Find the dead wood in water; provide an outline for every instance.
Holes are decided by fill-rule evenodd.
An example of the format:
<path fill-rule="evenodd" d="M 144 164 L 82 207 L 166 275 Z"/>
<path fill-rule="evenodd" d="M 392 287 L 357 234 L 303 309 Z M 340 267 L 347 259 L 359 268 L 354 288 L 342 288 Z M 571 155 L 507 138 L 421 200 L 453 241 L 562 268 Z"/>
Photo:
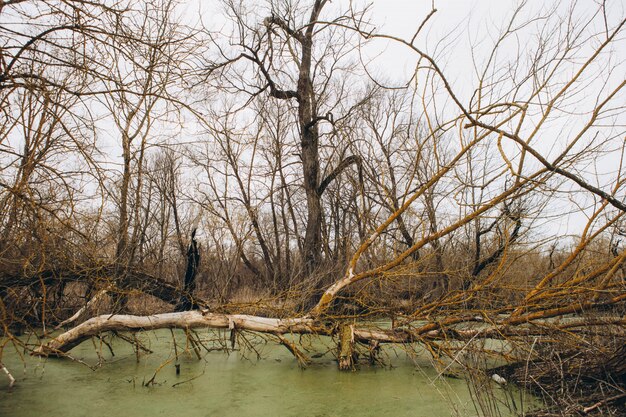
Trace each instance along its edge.
<path fill-rule="evenodd" d="M 109 331 L 138 330 L 151 330 L 169 328 L 191 329 L 196 328 L 236 329 L 276 334 L 295 333 L 317 333 L 323 330 L 314 327 L 312 319 L 276 319 L 245 315 L 233 315 L 217 314 L 196 310 L 183 312 L 167 313 L 145 316 L 119 315 L 103 315 L 87 320 L 74 328 L 56 337 L 34 351 L 37 355 L 61 355 L 94 335 Z"/>
<path fill-rule="evenodd" d="M 344 324 L 339 328 L 338 359 L 338 366 L 340 370 L 354 370 L 356 361 L 354 349 L 354 328 L 352 325 Z"/>
<path fill-rule="evenodd" d="M 15 382 L 15 379 L 8 369 L 8 368 L 4 367 L 6 366 L 0 362 L 0 370 L 2 370 L 6 375 L 9 380 L 9 389 L 10 389 L 14 386 Z"/>
<path fill-rule="evenodd" d="M 530 416 L 548 416 L 552 415 L 567 416 L 594 415 L 598 413 L 602 415 L 623 416 L 626 399 L 626 368 L 623 364 L 625 356 L 626 337 L 614 340 L 604 339 L 600 344 L 592 347 L 574 349 L 567 351 L 539 351 L 525 360 L 512 363 L 489 370 L 490 374 L 498 375 L 506 380 L 528 389 L 545 402 L 547 408 L 530 414 Z"/>

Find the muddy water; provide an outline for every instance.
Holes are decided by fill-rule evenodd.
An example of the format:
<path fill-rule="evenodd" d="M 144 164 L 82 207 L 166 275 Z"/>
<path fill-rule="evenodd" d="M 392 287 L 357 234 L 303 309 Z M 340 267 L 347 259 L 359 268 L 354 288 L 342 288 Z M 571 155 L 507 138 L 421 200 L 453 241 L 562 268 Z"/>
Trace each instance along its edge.
<path fill-rule="evenodd" d="M 293 357 L 283 346 L 248 339 L 250 346 L 244 350 L 227 354 L 222 351 L 206 352 L 200 361 L 186 345 L 186 339 L 182 330 L 175 331 L 177 346 L 176 352 L 171 333 L 167 330 L 143 333 L 136 336 L 155 353 L 141 355 L 139 362 L 130 345 L 116 338 L 112 342 L 114 357 L 106 346 L 86 341 L 70 353 L 89 365 L 103 364 L 94 370 L 82 364 L 64 359 L 20 358 L 13 349 L 5 348 L 2 360 L 17 379 L 16 385 L 10 392 L 4 375 L 0 375 L 0 416 L 218 416 L 222 417 L 271 416 L 375 416 L 402 417 L 472 416 L 477 414 L 465 381 L 438 376 L 426 355 L 408 355 L 402 350 L 387 349 L 384 356 L 389 366 L 383 368 L 364 366 L 357 372 L 339 372 L 330 352 L 316 359 L 315 364 L 301 371 Z M 494 390 L 504 403 L 515 401 L 519 412 L 522 394 L 495 386 Z M 207 347 L 220 335 L 212 331 L 199 332 Z M 325 347 L 318 341 L 310 341 L 317 352 L 325 352 Z M 503 415 L 511 415 L 504 406 L 499 408 Z M 156 373 L 153 385 L 144 386 Z M 181 374 L 175 374 L 177 361 Z"/>

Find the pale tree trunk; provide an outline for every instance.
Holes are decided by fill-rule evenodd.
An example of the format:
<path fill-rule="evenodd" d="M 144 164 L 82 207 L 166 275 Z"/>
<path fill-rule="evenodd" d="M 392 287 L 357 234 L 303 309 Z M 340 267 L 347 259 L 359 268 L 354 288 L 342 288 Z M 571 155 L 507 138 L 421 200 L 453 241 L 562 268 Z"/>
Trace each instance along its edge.
<path fill-rule="evenodd" d="M 183 328 L 187 329 L 198 328 L 233 329 L 279 334 L 292 333 L 319 333 L 320 329 L 315 327 L 312 318 L 291 318 L 283 319 L 234 314 L 235 315 L 216 314 L 198 310 L 168 313 L 146 316 L 118 315 L 103 315 L 92 318 L 71 329 L 55 338 L 35 351 L 36 354 L 45 355 L 61 355 L 91 337 L 106 331 L 119 330 L 150 330 L 166 328 Z"/>

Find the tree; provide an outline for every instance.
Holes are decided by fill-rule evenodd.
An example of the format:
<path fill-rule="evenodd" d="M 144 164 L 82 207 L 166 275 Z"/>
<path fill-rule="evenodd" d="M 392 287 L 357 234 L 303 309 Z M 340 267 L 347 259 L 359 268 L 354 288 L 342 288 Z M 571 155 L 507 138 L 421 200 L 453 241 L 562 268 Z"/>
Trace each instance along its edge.
<path fill-rule="evenodd" d="M 299 3 L 268 3 L 268 15 L 262 22 L 249 22 L 244 8 L 234 2 L 225 2 L 236 26 L 235 44 L 241 49 L 235 57 L 225 56 L 226 60 L 214 63 L 212 67 L 214 71 L 221 70 L 232 80 L 226 83 L 243 92 L 248 92 L 248 71 L 252 70 L 255 77 L 255 84 L 249 93 L 252 97 L 264 94 L 277 100 L 295 101 L 295 107 L 302 172 L 302 182 L 305 193 L 307 208 L 303 246 L 304 267 L 310 275 L 320 266 L 322 259 L 322 197 L 328 184 L 350 165 L 354 163 L 355 159 L 345 159 L 325 179 L 321 179 L 320 146 L 321 132 L 320 123 L 326 122 L 332 125 L 339 116 L 335 117 L 333 112 L 344 98 L 345 90 L 331 91 L 337 72 L 341 72 L 340 62 L 351 45 L 343 39 L 346 35 L 332 25 L 317 24 L 328 0 L 319 0 L 303 9 Z M 240 70 L 234 65 L 244 61 L 252 64 L 252 68 Z M 328 39 L 321 39 L 323 32 L 330 32 Z M 334 36 L 343 40 L 338 43 L 333 41 Z M 318 44 L 322 48 L 319 56 L 316 48 Z M 233 85 L 233 80 L 241 81 L 241 84 Z M 304 13 L 308 18 L 302 19 Z"/>
<path fill-rule="evenodd" d="M 3 110 L 0 157 L 3 163 L 0 182 L 2 256 L 1 263 L 4 273 L 1 286 L 2 297 L 11 292 L 11 286 L 34 288 L 33 300 L 36 307 L 15 321 L 26 321 L 33 315 L 45 325 L 48 316 L 49 292 L 56 288 L 57 301 L 62 300 L 65 282 L 80 282 L 88 285 L 103 282 L 97 277 L 115 261 L 107 257 L 108 241 L 102 237 L 111 203 L 106 191 L 109 162 L 99 139 L 103 120 L 108 118 L 101 104 L 111 104 L 111 117 L 119 122 L 123 135 L 123 172 L 121 184 L 118 227 L 115 233 L 116 252 L 125 258 L 119 264 L 126 269 L 135 256 L 142 229 L 140 214 L 148 128 L 156 118 L 163 122 L 172 109 L 186 106 L 172 94 L 172 84 L 178 81 L 175 65 L 183 65 L 191 49 L 197 50 L 194 35 L 173 24 L 171 14 L 174 3 L 169 1 L 144 3 L 124 2 L 94 3 L 79 1 L 43 2 L 2 2 L 0 10 L 4 43 L 1 48 L 0 98 Z M 137 275 L 132 276 L 120 286 L 137 286 Z M 136 152 L 133 148 L 133 139 L 144 134 Z M 159 99 L 169 105 L 155 106 Z M 134 187 L 131 180 L 135 173 L 137 181 Z M 132 236 L 127 232 L 134 221 Z"/>

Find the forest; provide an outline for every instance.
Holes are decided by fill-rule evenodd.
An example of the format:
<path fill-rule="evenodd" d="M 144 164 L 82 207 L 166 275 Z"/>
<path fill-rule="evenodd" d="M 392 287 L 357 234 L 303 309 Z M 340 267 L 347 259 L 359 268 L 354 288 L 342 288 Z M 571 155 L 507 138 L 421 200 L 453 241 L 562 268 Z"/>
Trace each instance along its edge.
<path fill-rule="evenodd" d="M 221 0 L 213 2 L 162 0 L 0 0 L 0 367 L 13 389 L 19 389 L 14 370 L 2 364 L 8 350 L 73 362 L 72 349 L 86 341 L 118 337 L 141 350 L 134 333 L 157 329 L 182 329 L 198 357 L 211 350 L 195 336 L 195 329 L 221 329 L 224 344 L 244 348 L 250 334 L 286 348 L 301 367 L 309 367 L 315 354 L 299 343 L 297 334 L 330 338 L 338 370 L 351 371 L 383 363 L 378 354 L 383 345 L 425 349 L 435 363 L 459 365 L 481 403 L 479 385 L 501 377 L 535 393 L 544 403 L 535 416 L 624 415 L 626 396 L 626 159 L 626 13 L 621 2 L 506 2 L 504 17 L 468 16 L 454 29 L 437 20 L 450 4 L 424 1 L 406 34 L 381 23 L 377 2 L 313 0 Z M 498 358 L 498 370 L 484 368 L 486 356 Z"/>

